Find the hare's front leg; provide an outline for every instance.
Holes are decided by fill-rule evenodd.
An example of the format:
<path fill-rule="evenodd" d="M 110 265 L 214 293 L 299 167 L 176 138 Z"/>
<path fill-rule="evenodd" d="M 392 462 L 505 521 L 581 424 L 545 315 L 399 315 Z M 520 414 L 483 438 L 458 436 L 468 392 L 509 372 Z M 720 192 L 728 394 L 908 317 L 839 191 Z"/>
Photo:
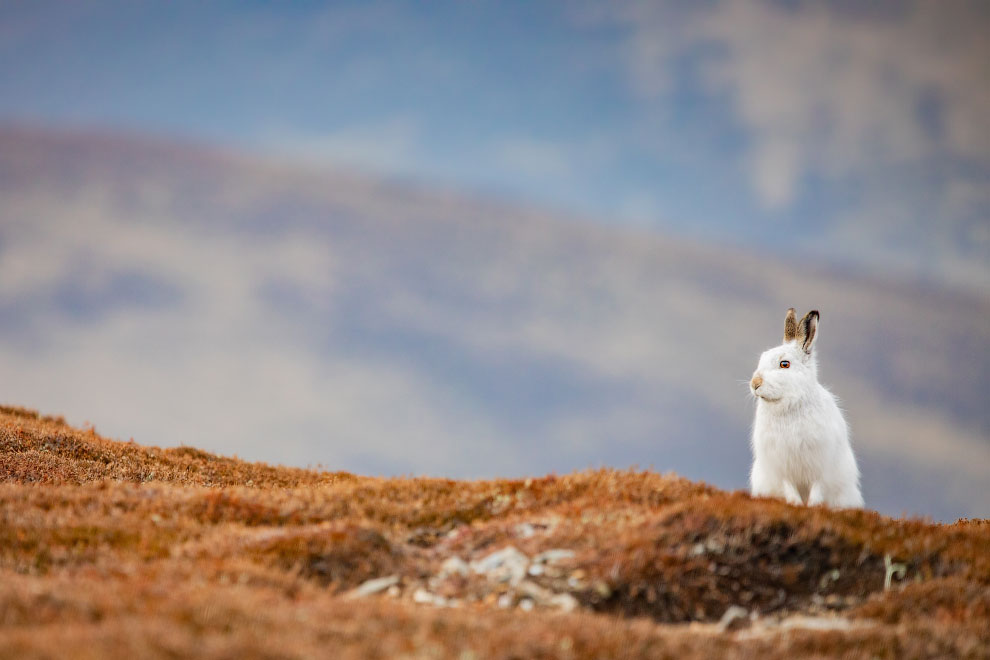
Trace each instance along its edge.
<path fill-rule="evenodd" d="M 802 500 L 796 487 L 789 481 L 777 475 L 771 476 L 760 461 L 755 461 L 751 473 L 751 494 L 755 497 L 774 497 L 783 498 L 789 503 L 797 505 L 802 504 Z"/>
<path fill-rule="evenodd" d="M 781 495 L 776 487 L 778 481 L 773 479 L 768 475 L 761 462 L 758 460 L 753 463 L 750 477 L 751 487 L 751 494 L 755 497 L 776 497 Z"/>
<path fill-rule="evenodd" d="M 816 482 L 811 485 L 807 502 L 808 506 L 816 506 L 826 503 L 824 487 L 821 482 Z"/>
<path fill-rule="evenodd" d="M 799 492 L 793 483 L 787 480 L 783 480 L 781 487 L 783 496 L 788 503 L 794 505 L 802 505 L 803 501 Z"/>

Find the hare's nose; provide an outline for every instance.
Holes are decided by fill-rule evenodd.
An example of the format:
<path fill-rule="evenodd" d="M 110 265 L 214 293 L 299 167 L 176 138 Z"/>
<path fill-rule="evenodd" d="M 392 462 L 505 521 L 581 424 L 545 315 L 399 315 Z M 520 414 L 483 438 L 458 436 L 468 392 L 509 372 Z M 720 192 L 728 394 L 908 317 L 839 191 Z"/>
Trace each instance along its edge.
<path fill-rule="evenodd" d="M 762 377 L 758 375 L 754 375 L 750 382 L 751 387 L 755 390 L 759 388 L 762 385 L 763 381 Z"/>

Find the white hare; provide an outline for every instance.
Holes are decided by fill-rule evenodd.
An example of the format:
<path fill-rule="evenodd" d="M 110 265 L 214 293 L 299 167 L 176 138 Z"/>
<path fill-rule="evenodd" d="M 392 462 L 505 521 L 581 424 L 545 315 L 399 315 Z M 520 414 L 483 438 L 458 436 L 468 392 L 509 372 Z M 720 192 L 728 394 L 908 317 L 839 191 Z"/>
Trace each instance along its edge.
<path fill-rule="evenodd" d="M 818 382 L 816 357 L 813 350 L 818 333 L 819 312 L 811 311 L 798 322 L 792 307 L 786 314 L 784 340 L 780 346 L 764 351 L 750 383 L 750 388 L 757 401 L 752 437 L 754 460 L 751 473 L 751 491 L 753 495 L 781 497 L 793 504 L 826 505 L 839 508 L 858 508 L 864 506 L 859 484 L 859 472 L 849 439 L 848 427 L 833 395 Z"/>

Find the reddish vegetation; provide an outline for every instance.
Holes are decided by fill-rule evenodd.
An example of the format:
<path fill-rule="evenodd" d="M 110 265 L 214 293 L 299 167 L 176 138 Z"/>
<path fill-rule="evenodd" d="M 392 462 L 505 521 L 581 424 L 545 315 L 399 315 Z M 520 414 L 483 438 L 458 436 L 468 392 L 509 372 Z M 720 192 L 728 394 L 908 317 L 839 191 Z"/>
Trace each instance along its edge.
<path fill-rule="evenodd" d="M 0 657 L 426 657 L 451 658 L 712 657 L 783 658 L 803 655 L 854 657 L 990 657 L 990 523 L 964 520 L 950 526 L 886 518 L 875 513 L 798 508 L 653 473 L 603 470 L 543 478 L 468 482 L 434 479 L 381 479 L 252 464 L 188 448 L 160 449 L 112 441 L 26 410 L 0 407 Z M 449 568 L 452 556 L 474 563 L 510 545 L 524 561 L 521 575 Z M 368 580 L 390 576 L 392 587 L 361 598 L 349 592 Z M 731 605 L 751 613 L 723 627 L 717 624 Z M 563 551 L 545 561 L 537 557 L 550 548 Z"/>

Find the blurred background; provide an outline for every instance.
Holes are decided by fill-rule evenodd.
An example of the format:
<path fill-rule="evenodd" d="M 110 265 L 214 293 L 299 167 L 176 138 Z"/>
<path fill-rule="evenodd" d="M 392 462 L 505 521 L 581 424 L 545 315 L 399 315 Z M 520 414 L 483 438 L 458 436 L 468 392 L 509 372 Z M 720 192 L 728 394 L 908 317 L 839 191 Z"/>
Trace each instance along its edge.
<path fill-rule="evenodd" d="M 760 352 L 780 341 L 786 307 L 821 310 L 820 373 L 847 410 L 870 508 L 947 519 L 990 514 L 990 5 L 984 2 L 299 2 L 7 2 L 0 5 L 0 401 L 39 409 L 120 439 L 164 446 L 184 444 L 254 460 L 384 475 L 523 476 L 600 466 L 651 467 L 732 489 L 747 486 L 752 403 L 746 385 Z"/>

